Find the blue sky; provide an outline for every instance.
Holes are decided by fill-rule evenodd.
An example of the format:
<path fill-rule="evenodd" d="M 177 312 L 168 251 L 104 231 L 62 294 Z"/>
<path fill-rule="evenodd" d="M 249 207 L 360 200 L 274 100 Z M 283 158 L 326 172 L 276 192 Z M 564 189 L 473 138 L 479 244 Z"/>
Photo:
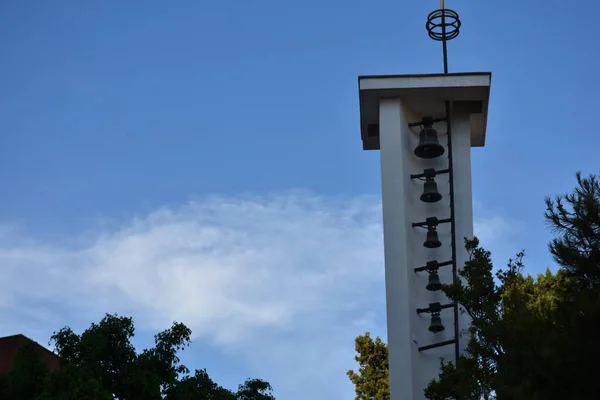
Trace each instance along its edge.
<path fill-rule="evenodd" d="M 385 336 L 378 152 L 362 152 L 358 122 L 357 76 L 363 74 L 431 73 L 442 71 L 440 44 L 430 41 L 424 29 L 425 16 L 439 5 L 437 1 L 321 1 L 285 2 L 268 0 L 219 2 L 134 0 L 126 2 L 108 1 L 2 2 L 0 9 L 0 213 L 0 258 L 3 270 L 0 286 L 0 334 L 23 332 L 44 343 L 52 332 L 65 324 L 81 330 L 108 311 L 134 316 L 139 329 L 138 346 L 148 345 L 152 332 L 168 327 L 175 318 L 189 325 L 195 332 L 194 344 L 181 357 L 190 368 L 206 368 L 218 383 L 232 388 L 249 376 L 270 380 L 279 399 L 350 398 L 354 392 L 344 373 L 353 367 L 353 337 L 366 331 Z M 499 264 L 523 248 L 532 274 L 552 265 L 545 247 L 550 236 L 543 222 L 544 197 L 573 189 L 575 171 L 597 172 L 598 133 L 596 128 L 598 43 L 588 33 L 600 8 L 597 2 L 540 1 L 473 2 L 448 0 L 445 5 L 458 11 L 464 24 L 460 37 L 449 44 L 451 72 L 489 71 L 493 73 L 486 147 L 473 149 L 472 164 L 476 230 Z"/>

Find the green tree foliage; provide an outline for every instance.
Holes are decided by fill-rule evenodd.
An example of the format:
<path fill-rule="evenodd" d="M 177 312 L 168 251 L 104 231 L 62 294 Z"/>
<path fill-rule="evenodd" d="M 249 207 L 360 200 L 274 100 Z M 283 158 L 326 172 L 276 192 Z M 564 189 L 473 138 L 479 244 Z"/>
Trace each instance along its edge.
<path fill-rule="evenodd" d="M 106 315 L 98 324 L 94 323 L 80 335 L 75 334 L 70 328 L 66 327 L 54 333 L 51 340 L 55 345 L 59 357 L 80 372 L 82 379 L 93 378 L 99 381 L 104 389 L 119 399 L 136 400 L 161 400 L 163 391 L 175 384 L 180 374 L 184 374 L 189 371 L 179 363 L 177 352 L 189 344 L 191 331 L 181 323 L 174 323 L 172 327 L 155 336 L 155 346 L 138 354 L 130 341 L 136 331 L 131 318 Z"/>
<path fill-rule="evenodd" d="M 61 361 L 61 367 L 50 373 L 33 348 L 24 347 L 15 361 L 12 372 L 0 376 L 0 398 L 8 400 L 168 400 L 276 400 L 270 393 L 272 387 L 265 381 L 248 379 L 236 393 L 221 387 L 212 381 L 206 370 L 196 370 L 192 376 L 186 367 L 180 363 L 178 353 L 190 344 L 191 331 L 182 323 L 175 323 L 168 329 L 155 335 L 154 346 L 137 353 L 131 341 L 136 329 L 132 319 L 108 314 L 98 323 L 92 323 L 90 327 L 80 334 L 76 334 L 71 328 L 65 327 L 52 335 L 51 340 Z"/>
<path fill-rule="evenodd" d="M 239 386 L 237 394 L 237 400 L 275 400 L 275 398 L 272 394 L 272 389 L 271 385 L 267 382 L 259 379 L 248 379 L 243 384 Z"/>
<path fill-rule="evenodd" d="M 194 399 L 219 400 L 236 400 L 236 394 L 231 391 L 216 384 L 209 376 L 206 370 L 196 370 L 194 376 L 187 376 L 183 378 L 174 385 L 167 389 L 167 399 L 172 400 L 190 400 Z"/>
<path fill-rule="evenodd" d="M 59 369 L 51 373 L 40 396 L 37 400 L 77 400 L 81 399 L 94 400 L 114 400 L 113 396 L 109 390 L 103 386 L 101 380 L 91 376 L 76 366 L 71 364 L 65 364 Z"/>
<path fill-rule="evenodd" d="M 468 284 L 456 283 L 443 289 L 452 300 L 458 301 L 473 319 L 466 353 L 455 366 L 450 363 L 444 364 L 440 376 L 430 384 L 426 392 L 430 399 L 478 399 L 482 398 L 511 399 L 595 399 L 600 391 L 600 382 L 595 378 L 600 351 L 597 341 L 600 336 L 600 300 L 598 288 L 600 280 L 600 186 L 594 174 L 584 179 L 578 172 L 576 187 L 572 193 L 546 199 L 546 220 L 555 235 L 548 247 L 559 268 L 555 275 L 548 271 L 535 279 L 522 273 L 522 254 L 509 264 L 507 269 L 496 274 L 499 284 L 493 282 L 489 253 L 479 248 L 476 241 L 466 242 L 472 257 L 461 273 Z M 452 387 L 452 381 L 460 382 L 459 389 Z"/>
<path fill-rule="evenodd" d="M 355 350 L 357 354 L 354 359 L 359 365 L 357 373 L 352 370 L 348 371 L 347 375 L 355 386 L 356 395 L 355 400 L 390 400 L 389 380 L 388 357 L 388 352 L 386 344 L 377 336 L 374 340 L 367 331 L 366 335 L 358 336 L 355 341 Z"/>
<path fill-rule="evenodd" d="M 463 280 L 444 286 L 443 290 L 450 299 L 459 303 L 462 311 L 471 317 L 473 325 L 465 332 L 468 336 L 466 351 L 456 363 L 442 361 L 440 373 L 425 390 L 426 397 L 433 400 L 477 400 L 486 399 L 509 400 L 577 400 L 597 398 L 600 391 L 600 381 L 597 376 L 600 348 L 597 344 L 600 333 L 600 185 L 595 175 L 584 178 L 577 173 L 577 186 L 572 193 L 546 199 L 546 220 L 554 234 L 548 249 L 559 267 L 555 274 L 547 270 L 535 277 L 524 274 L 523 253 L 518 254 L 504 269 L 496 270 L 492 265 L 490 252 L 481 248 L 476 238 L 465 242 L 470 258 L 460 273 Z M 353 379 L 357 387 L 357 394 L 365 392 L 363 387 L 369 387 L 369 394 L 356 399 L 370 399 L 376 384 Z M 364 358 L 356 358 L 362 364 Z"/>

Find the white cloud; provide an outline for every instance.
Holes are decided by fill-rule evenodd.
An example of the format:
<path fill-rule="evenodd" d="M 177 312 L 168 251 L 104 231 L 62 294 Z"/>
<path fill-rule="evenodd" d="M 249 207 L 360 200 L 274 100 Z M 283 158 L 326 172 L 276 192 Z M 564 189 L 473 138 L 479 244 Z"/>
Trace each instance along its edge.
<path fill-rule="evenodd" d="M 522 234 L 527 231 L 523 222 L 512 219 L 506 215 L 495 213 L 491 210 L 487 210 L 480 204 L 475 201 L 475 208 L 474 233 L 480 240 L 480 245 L 487 250 L 491 251 L 493 264 L 496 269 L 505 267 L 509 259 L 515 257 L 517 253 L 524 249 L 528 244 L 527 237 Z"/>
<path fill-rule="evenodd" d="M 524 225 L 522 221 L 518 221 L 511 219 L 503 209 L 490 209 L 475 199 L 473 203 L 475 219 L 474 222 L 474 229 L 475 235 L 479 238 L 481 243 L 484 247 L 493 246 L 500 241 L 504 241 L 509 237 L 513 237 L 523 231 Z"/>
<path fill-rule="evenodd" d="M 510 233 L 514 226 L 509 223 L 506 219 L 499 216 L 484 218 L 474 221 L 474 229 L 475 235 L 484 240 L 482 242 L 495 242 L 506 237 L 506 235 Z"/>
<path fill-rule="evenodd" d="M 0 262 L 5 273 L 0 284 L 0 313 L 7 325 L 1 329 L 36 329 L 36 324 L 50 325 L 52 329 L 75 322 L 63 319 L 66 314 L 95 320 L 106 311 L 133 316 L 139 328 L 157 331 L 169 326 L 173 320 L 184 322 L 199 337 L 236 356 L 256 369 L 257 376 L 269 376 L 281 398 L 352 398 L 353 390 L 345 375 L 346 370 L 353 367 L 353 340 L 357 334 L 380 331 L 384 310 L 383 263 L 380 202 L 377 197 L 321 197 L 310 193 L 295 191 L 264 196 L 218 197 L 205 198 L 174 209 L 167 207 L 127 222 L 118 229 L 102 232 L 75 245 L 36 243 L 15 229 L 0 229 Z M 500 217 L 476 223 L 476 231 L 482 240 L 499 240 L 511 227 Z M 300 394 L 297 387 L 308 388 Z"/>

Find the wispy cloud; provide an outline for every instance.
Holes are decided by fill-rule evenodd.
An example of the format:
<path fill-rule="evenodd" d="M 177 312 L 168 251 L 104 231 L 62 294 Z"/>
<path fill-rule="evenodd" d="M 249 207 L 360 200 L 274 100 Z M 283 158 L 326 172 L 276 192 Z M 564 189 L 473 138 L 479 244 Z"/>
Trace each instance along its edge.
<path fill-rule="evenodd" d="M 163 329 L 174 320 L 185 322 L 196 335 L 226 353 L 234 353 L 256 370 L 258 376 L 269 375 L 282 397 L 295 398 L 313 397 L 339 399 L 352 397 L 352 389 L 344 373 L 353 366 L 353 338 L 366 330 L 381 331 L 384 312 L 383 260 L 380 203 L 378 197 L 322 197 L 306 192 L 295 191 L 262 196 L 209 197 L 178 207 L 167 207 L 123 223 L 118 229 L 100 232 L 72 245 L 39 243 L 13 229 L 0 228 L 0 263 L 5 274 L 0 284 L 0 316 L 14 324 L 9 329 L 31 329 L 43 325 L 54 329 L 73 322 L 65 319 L 65 315 L 76 315 L 80 318 L 93 318 L 107 311 L 134 316 L 139 328 L 151 330 Z M 511 228 L 501 217 L 477 222 L 476 230 L 483 240 L 500 240 Z M 298 394 L 298 386 L 308 389 Z"/>

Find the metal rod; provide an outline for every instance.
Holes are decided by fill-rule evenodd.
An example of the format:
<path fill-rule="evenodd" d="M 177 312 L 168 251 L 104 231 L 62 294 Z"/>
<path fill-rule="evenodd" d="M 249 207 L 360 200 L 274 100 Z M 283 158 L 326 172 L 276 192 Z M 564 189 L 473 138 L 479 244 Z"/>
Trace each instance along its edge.
<path fill-rule="evenodd" d="M 411 180 L 412 179 L 416 179 L 426 177 L 426 175 L 425 173 L 421 173 L 419 174 L 414 174 L 410 175 Z M 436 170 L 435 173 L 436 176 L 439 175 L 447 173 L 449 173 L 449 169 L 444 169 L 440 170 Z"/>
<path fill-rule="evenodd" d="M 455 340 L 447 340 L 449 341 L 445 341 L 429 345 L 423 346 L 418 348 L 419 351 L 423 351 L 427 350 L 444 346 L 455 343 L 457 341 Z"/>
<path fill-rule="evenodd" d="M 451 123 L 451 106 L 449 101 L 446 101 L 445 104 L 447 116 L 447 134 L 448 156 L 449 169 L 450 205 L 451 233 L 451 251 L 453 283 L 458 280 L 456 257 L 456 237 L 455 214 L 455 199 L 454 182 L 453 157 Z M 459 357 L 459 329 L 458 318 L 459 312 L 457 303 L 454 304 L 454 325 L 455 347 L 455 361 L 457 364 Z"/>
<path fill-rule="evenodd" d="M 440 263 L 437 264 L 437 267 L 441 267 L 450 265 L 454 264 L 452 260 L 448 261 L 447 261 Z M 414 271 L 417 272 L 424 271 L 429 269 L 429 267 L 427 265 L 425 266 L 414 268 Z"/>
<path fill-rule="evenodd" d="M 425 313 L 430 311 L 430 310 L 429 306 L 428 308 L 417 308 L 416 310 L 417 314 Z M 452 308 L 454 307 L 454 303 L 447 303 L 449 304 L 441 305 L 440 309 L 442 310 L 445 309 Z"/>
<path fill-rule="evenodd" d="M 426 221 L 424 222 L 422 222 L 412 223 L 413 228 L 414 227 L 424 227 L 428 225 Z M 452 221 L 452 217 L 450 218 L 442 219 L 438 219 L 438 224 L 446 223 L 450 223 Z"/>
<path fill-rule="evenodd" d="M 441 24 L 442 30 L 442 34 L 443 56 L 444 70 L 444 74 L 448 74 L 448 64 L 447 49 L 446 28 L 446 24 L 445 13 L 446 15 L 443 5 L 442 7 Z M 447 118 L 450 118 L 449 114 L 447 114 Z"/>

